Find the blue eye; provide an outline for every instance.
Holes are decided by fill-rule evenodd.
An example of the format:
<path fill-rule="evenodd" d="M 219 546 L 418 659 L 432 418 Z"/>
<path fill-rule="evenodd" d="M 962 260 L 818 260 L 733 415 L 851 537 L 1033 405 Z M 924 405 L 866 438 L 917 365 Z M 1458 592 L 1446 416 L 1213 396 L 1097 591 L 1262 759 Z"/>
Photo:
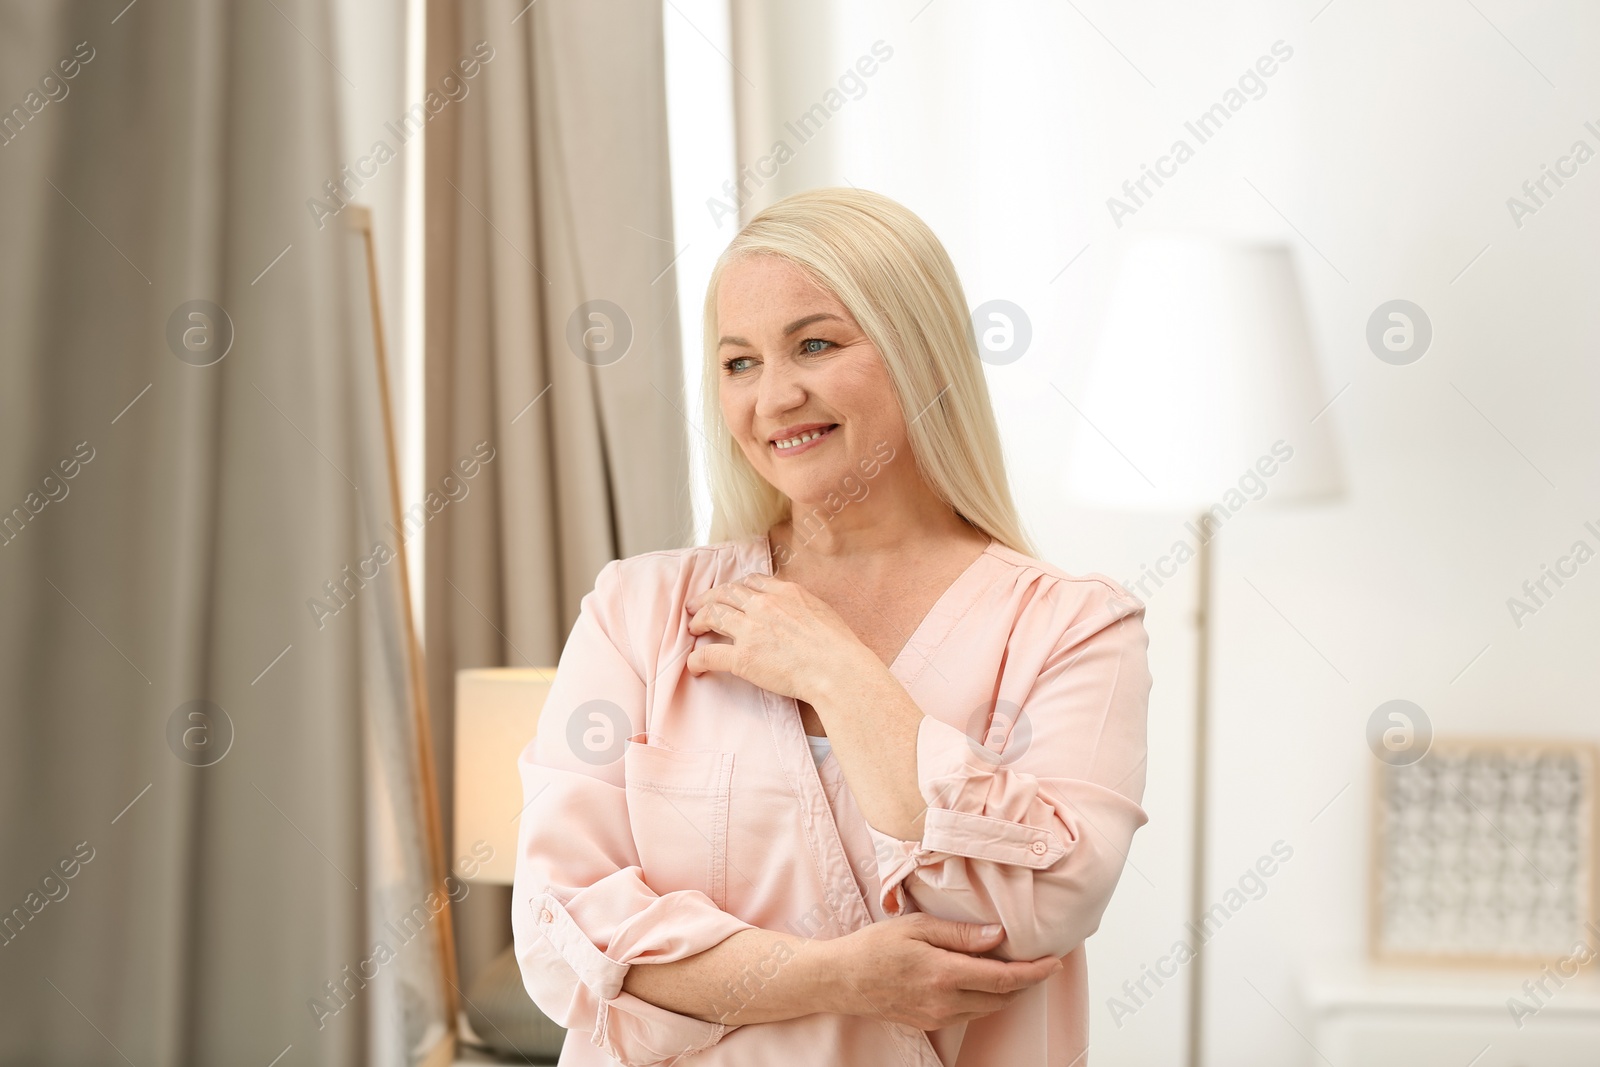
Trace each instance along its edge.
<path fill-rule="evenodd" d="M 828 348 L 837 347 L 836 343 L 825 339 L 815 338 L 810 338 L 800 342 L 800 355 L 813 355 L 820 354 Z M 731 374 L 738 374 L 747 368 L 736 368 L 734 364 L 755 362 L 753 357 L 730 357 L 721 362 L 722 369 Z M 813 344 L 825 346 L 825 348 L 813 349 L 806 347 Z"/>

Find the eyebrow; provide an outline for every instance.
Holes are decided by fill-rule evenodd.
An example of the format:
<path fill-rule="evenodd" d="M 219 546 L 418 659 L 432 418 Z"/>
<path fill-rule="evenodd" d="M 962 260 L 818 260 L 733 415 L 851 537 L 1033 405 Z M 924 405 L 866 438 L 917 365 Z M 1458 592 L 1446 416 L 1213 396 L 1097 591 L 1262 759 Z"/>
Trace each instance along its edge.
<path fill-rule="evenodd" d="M 841 322 L 845 321 L 838 316 L 825 312 L 807 316 L 797 320 L 786 327 L 783 332 L 784 336 L 790 335 L 806 326 L 818 321 L 830 319 Z M 719 342 L 719 347 L 730 344 L 743 347 L 754 347 L 749 341 L 743 338 L 734 336 L 723 336 Z"/>

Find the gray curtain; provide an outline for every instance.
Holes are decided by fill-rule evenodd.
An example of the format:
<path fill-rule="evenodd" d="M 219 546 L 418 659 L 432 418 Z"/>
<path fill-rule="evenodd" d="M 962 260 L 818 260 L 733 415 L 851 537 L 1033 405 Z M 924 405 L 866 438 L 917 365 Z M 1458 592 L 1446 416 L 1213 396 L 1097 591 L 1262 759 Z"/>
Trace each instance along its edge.
<path fill-rule="evenodd" d="M 596 573 L 609 559 L 691 543 L 693 531 L 677 302 L 667 145 L 662 14 L 659 0 L 499 0 L 487 3 L 430 3 L 427 67 L 444 70 L 483 40 L 494 50 L 470 96 L 428 126 L 427 470 L 444 473 L 479 440 L 492 440 L 497 455 L 463 508 L 447 507 L 427 527 L 426 642 L 437 751 L 451 753 L 453 678 L 458 667 L 553 665 Z M 483 886 L 456 907 L 463 988 L 511 939 L 509 889 Z M 447 757 L 440 762 L 447 806 L 453 779 Z"/>
<path fill-rule="evenodd" d="M 364 268 L 337 217 L 319 228 L 307 206 L 343 166 L 335 120 L 344 74 L 333 65 L 329 7 L 307 0 L 233 4 L 147 0 L 136 4 L 0 5 L 0 272 L 0 857 L 0 1064 L 402 1063 L 441 1032 L 439 996 L 435 924 L 408 942 L 388 931 L 419 886 L 414 741 L 395 690 L 393 567 L 365 582 L 384 509 L 383 460 L 376 446 Z"/>

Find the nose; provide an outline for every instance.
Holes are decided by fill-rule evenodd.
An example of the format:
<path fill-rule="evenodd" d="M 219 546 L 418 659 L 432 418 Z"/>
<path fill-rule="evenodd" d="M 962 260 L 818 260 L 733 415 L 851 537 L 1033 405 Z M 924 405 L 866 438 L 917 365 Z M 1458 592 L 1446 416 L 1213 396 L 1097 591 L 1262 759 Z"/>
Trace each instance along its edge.
<path fill-rule="evenodd" d="M 765 422 L 777 421 L 786 413 L 794 410 L 804 404 L 807 394 L 801 374 L 791 361 L 780 358 L 763 363 L 757 389 L 756 412 L 758 420 Z"/>

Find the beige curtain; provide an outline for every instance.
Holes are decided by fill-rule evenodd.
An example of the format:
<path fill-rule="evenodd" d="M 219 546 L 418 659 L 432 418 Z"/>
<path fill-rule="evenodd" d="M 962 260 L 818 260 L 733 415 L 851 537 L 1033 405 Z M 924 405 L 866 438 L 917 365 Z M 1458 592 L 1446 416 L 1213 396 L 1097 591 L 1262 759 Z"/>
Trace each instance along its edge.
<path fill-rule="evenodd" d="M 693 533 L 687 469 L 687 410 L 683 396 L 668 164 L 661 5 L 658 0 L 510 0 L 484 3 L 433 2 L 428 13 L 428 71 L 444 71 L 484 43 L 491 50 L 465 99 L 441 112 L 427 129 L 427 466 L 431 483 L 485 440 L 495 452 L 464 506 L 443 508 L 427 526 L 426 635 L 431 702 L 448 816 L 452 771 L 453 676 L 459 667 L 553 665 L 600 566 L 613 558 L 689 544 Z M 509 890 L 482 888 L 456 906 L 463 989 L 511 939 Z M 617 358 L 623 332 L 632 333 L 625 354 Z M 592 345 L 572 344 L 588 330 Z"/>
<path fill-rule="evenodd" d="M 344 164 L 332 101 L 352 82 L 336 65 L 330 7 L 306 0 L 240 5 L 170 0 L 156 4 L 0 5 L 0 54 L 7 125 L 0 162 L 0 511 L 0 958 L 0 1063 L 403 1063 L 442 1034 L 434 925 L 404 943 L 391 929 L 421 898 L 415 742 L 396 691 L 395 589 L 368 575 L 385 503 L 364 265 L 338 216 L 319 226 L 308 207 Z"/>

